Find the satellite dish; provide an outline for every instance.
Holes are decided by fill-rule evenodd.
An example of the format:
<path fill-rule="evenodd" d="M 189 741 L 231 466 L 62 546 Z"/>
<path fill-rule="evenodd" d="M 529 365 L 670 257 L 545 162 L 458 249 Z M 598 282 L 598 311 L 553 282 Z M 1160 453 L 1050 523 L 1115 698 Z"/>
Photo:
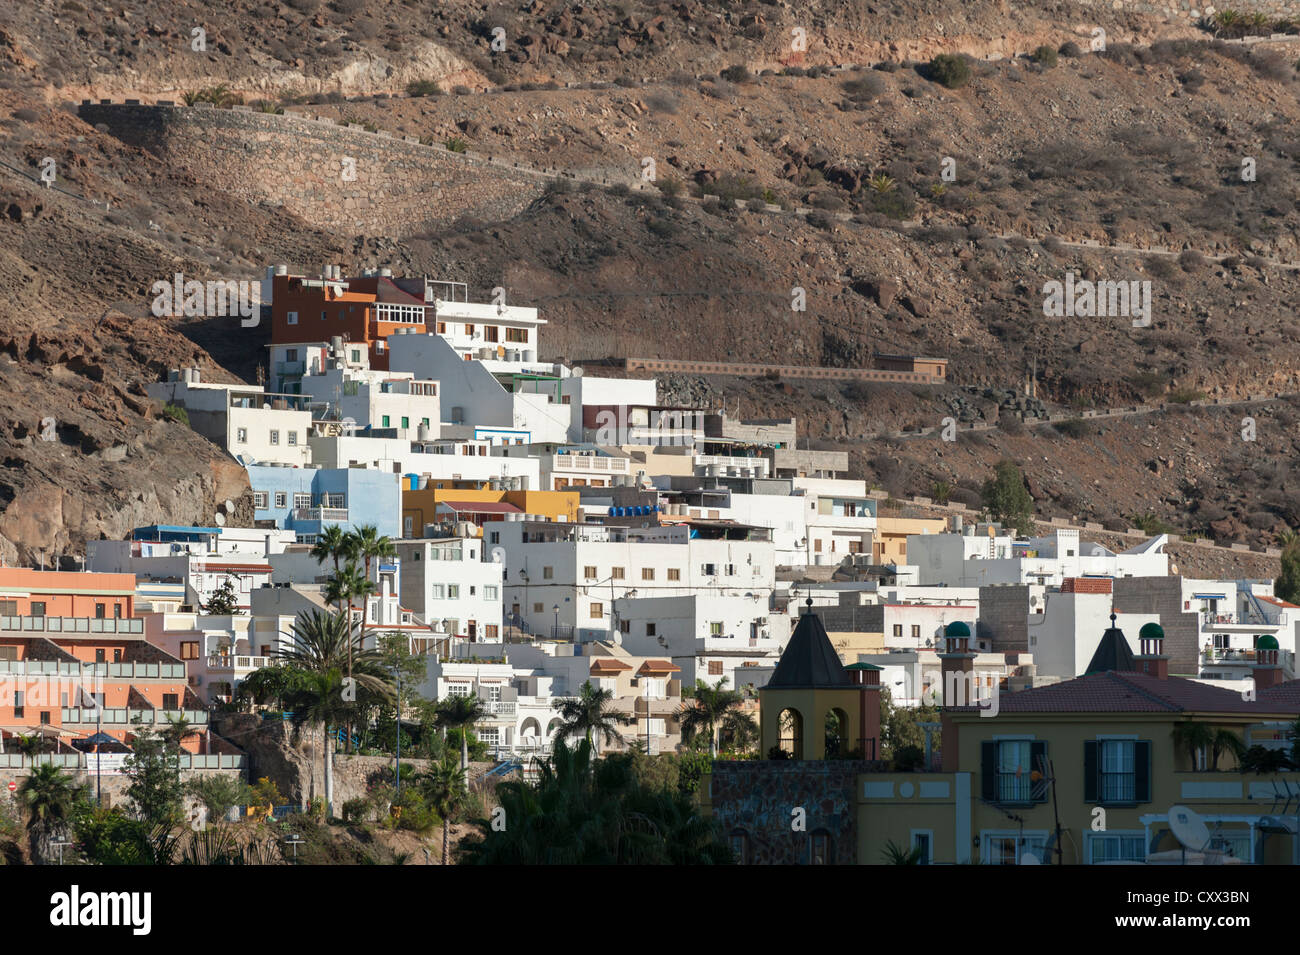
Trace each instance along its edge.
<path fill-rule="evenodd" d="M 1186 806 L 1176 805 L 1170 808 L 1168 814 L 1170 829 L 1175 837 L 1185 849 L 1197 852 L 1204 851 L 1210 842 L 1211 835 L 1206 824 L 1199 814 Z"/>
<path fill-rule="evenodd" d="M 580 367 L 574 367 L 572 370 L 572 377 L 582 377 L 583 373 L 583 369 Z"/>
<path fill-rule="evenodd" d="M 498 563 L 504 563 L 505 552 L 504 548 L 500 547 L 494 547 L 491 552 L 493 562 Z"/>
<path fill-rule="evenodd" d="M 214 516 L 215 523 L 219 526 L 224 526 L 225 522 L 225 518 L 223 514 L 218 511 Z"/>
<path fill-rule="evenodd" d="M 1039 859 L 1033 852 L 1027 851 L 1020 857 L 1020 865 L 1039 865 L 1041 864 Z"/>

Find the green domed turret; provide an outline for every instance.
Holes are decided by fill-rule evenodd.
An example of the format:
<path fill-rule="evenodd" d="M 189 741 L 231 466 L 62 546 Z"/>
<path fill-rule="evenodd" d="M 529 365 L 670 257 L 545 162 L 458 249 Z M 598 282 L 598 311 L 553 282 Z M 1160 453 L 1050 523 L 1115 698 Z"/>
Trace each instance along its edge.
<path fill-rule="evenodd" d="M 956 621 L 945 626 L 945 637 L 970 637 L 971 633 L 969 625 L 962 621 Z"/>
<path fill-rule="evenodd" d="M 1272 635 L 1264 635 L 1257 640 L 1257 650 L 1278 650 L 1279 646 L 1278 642 Z"/>
<path fill-rule="evenodd" d="M 1150 622 L 1141 627 L 1139 631 L 1139 638 L 1145 640 L 1155 640 L 1162 641 L 1165 635 L 1162 627 L 1158 623 Z"/>

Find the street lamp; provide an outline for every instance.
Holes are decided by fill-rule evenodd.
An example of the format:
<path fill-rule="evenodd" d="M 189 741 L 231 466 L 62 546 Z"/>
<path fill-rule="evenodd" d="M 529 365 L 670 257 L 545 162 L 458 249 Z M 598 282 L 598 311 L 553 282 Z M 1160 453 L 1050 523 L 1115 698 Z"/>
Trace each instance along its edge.
<path fill-rule="evenodd" d="M 558 628 L 558 617 L 560 609 L 558 603 L 553 605 L 554 619 L 552 638 L 553 642 L 557 640 Z"/>

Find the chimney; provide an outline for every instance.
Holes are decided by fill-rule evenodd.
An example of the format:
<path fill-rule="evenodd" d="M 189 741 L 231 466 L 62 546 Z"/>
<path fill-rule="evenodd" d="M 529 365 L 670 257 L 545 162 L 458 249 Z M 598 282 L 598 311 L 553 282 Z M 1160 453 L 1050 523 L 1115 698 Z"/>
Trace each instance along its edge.
<path fill-rule="evenodd" d="M 1276 639 L 1269 634 L 1258 638 L 1256 648 L 1256 662 L 1253 668 L 1253 676 L 1256 692 L 1268 689 L 1283 682 L 1283 674 L 1279 659 L 1279 647 Z"/>
<path fill-rule="evenodd" d="M 856 663 L 845 668 L 852 672 L 854 682 L 860 693 L 860 724 L 861 731 L 860 748 L 863 760 L 875 760 L 880 758 L 881 717 L 880 694 L 880 667 L 867 663 Z"/>
<path fill-rule="evenodd" d="M 1137 671 L 1163 680 L 1168 678 L 1168 656 L 1163 653 L 1164 631 L 1158 623 L 1147 623 L 1139 630 L 1140 652 L 1134 659 Z"/>
<path fill-rule="evenodd" d="M 974 660 L 976 655 L 971 648 L 971 638 L 969 625 L 961 621 L 957 621 L 945 627 L 943 652 L 939 653 L 943 683 L 943 708 L 977 705 L 974 687 Z"/>

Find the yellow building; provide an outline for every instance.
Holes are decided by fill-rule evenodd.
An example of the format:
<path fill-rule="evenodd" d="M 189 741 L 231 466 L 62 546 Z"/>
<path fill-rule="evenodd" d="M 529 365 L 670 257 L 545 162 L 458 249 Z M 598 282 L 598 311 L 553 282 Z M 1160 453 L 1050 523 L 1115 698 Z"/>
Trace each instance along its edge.
<path fill-rule="evenodd" d="M 441 487 L 431 482 L 427 487 L 416 489 L 404 489 L 402 493 L 403 537 L 419 537 L 426 524 L 465 521 L 479 525 L 499 520 L 506 520 L 508 514 L 535 515 L 545 520 L 560 522 L 575 522 L 580 520 L 580 497 L 577 491 L 497 490 L 482 488 Z"/>
<path fill-rule="evenodd" d="M 715 763 L 706 804 L 745 861 L 798 864 L 810 862 L 884 864 L 909 854 L 927 864 L 1092 864 L 1182 859 L 1182 844 L 1171 834 L 1170 812 L 1190 809 L 1204 821 L 1210 841 L 1203 848 L 1251 863 L 1300 864 L 1295 808 L 1300 800 L 1300 772 L 1278 768 L 1278 750 L 1290 751 L 1292 726 L 1300 714 L 1300 680 L 1282 683 L 1276 647 L 1261 639 L 1255 697 L 1169 675 L 1160 626 L 1148 623 L 1140 634 L 1142 653 L 1135 657 L 1113 622 L 1084 676 L 1053 685 L 971 700 L 974 657 L 967 628 L 953 626 L 945 639 L 941 771 L 898 772 L 885 765 L 819 760 L 805 738 L 804 762 Z M 779 715 L 767 706 L 798 706 L 793 694 L 763 696 L 763 738 L 784 741 Z M 783 805 L 805 807 L 802 839 L 791 836 Z M 817 712 L 825 700 L 810 700 Z"/>
<path fill-rule="evenodd" d="M 884 565 L 894 564 L 898 565 L 907 564 L 906 553 L 907 537 L 911 535 L 934 534 L 944 533 L 947 528 L 947 521 L 942 518 L 907 518 L 878 515 L 877 526 L 872 544 L 873 563 Z"/>

